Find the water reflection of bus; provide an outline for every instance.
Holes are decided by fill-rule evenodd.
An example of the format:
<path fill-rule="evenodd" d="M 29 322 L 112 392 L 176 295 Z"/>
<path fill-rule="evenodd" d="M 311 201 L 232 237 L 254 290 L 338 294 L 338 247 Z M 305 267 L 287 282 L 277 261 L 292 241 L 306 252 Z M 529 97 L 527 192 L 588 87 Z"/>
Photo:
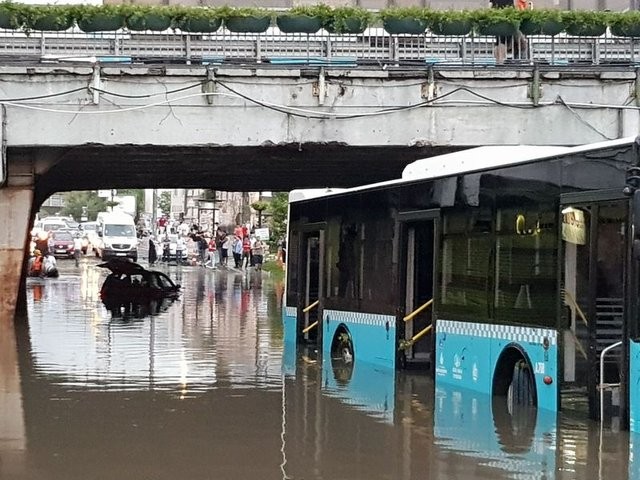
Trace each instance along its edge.
<path fill-rule="evenodd" d="M 510 399 L 511 403 L 537 406 L 552 411 L 571 404 L 588 411 L 590 418 L 600 417 L 600 382 L 605 383 L 606 410 L 640 431 L 640 352 L 637 315 L 637 259 L 640 254 L 640 243 L 632 241 L 632 218 L 640 218 L 640 197 L 631 195 L 640 184 L 637 147 L 632 138 L 578 147 L 484 147 L 418 161 L 406 167 L 401 179 L 344 190 L 293 191 L 290 196 L 287 278 L 284 313 L 285 340 L 317 345 L 325 356 L 345 355 L 354 360 L 394 368 L 414 363 L 434 373 L 437 385 L 451 385 Z"/>
<path fill-rule="evenodd" d="M 537 409 L 530 406 L 523 406 L 509 412 L 500 400 L 481 393 L 444 384 L 436 389 L 434 408 L 434 433 L 435 443 L 440 447 L 477 458 L 482 464 L 510 472 L 512 478 L 549 479 L 555 478 L 556 460 L 556 415 L 552 412 Z"/>

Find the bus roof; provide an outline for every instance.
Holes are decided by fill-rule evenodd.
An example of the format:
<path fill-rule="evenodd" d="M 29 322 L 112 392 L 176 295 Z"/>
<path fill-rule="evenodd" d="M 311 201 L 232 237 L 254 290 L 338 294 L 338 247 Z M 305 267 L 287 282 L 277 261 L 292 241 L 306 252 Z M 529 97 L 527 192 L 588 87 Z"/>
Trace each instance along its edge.
<path fill-rule="evenodd" d="M 489 146 L 473 148 L 456 152 L 417 160 L 406 166 L 401 178 L 377 183 L 348 188 L 301 189 L 291 191 L 289 195 L 289 202 L 295 202 L 345 193 L 357 192 L 414 182 L 418 180 L 440 178 L 448 176 L 481 171 L 490 169 L 546 160 L 559 157 L 582 153 L 593 152 L 632 144 L 636 141 L 636 137 L 625 137 L 625 138 L 583 145 L 575 147 L 541 146 Z"/>

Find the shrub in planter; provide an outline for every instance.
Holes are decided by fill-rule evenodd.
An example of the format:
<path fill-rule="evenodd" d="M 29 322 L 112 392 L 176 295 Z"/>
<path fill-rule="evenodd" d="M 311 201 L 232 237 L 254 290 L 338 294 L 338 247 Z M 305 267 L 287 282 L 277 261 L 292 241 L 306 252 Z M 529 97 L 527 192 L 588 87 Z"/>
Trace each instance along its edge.
<path fill-rule="evenodd" d="M 604 34 L 607 27 L 609 16 L 609 12 L 589 11 L 566 11 L 562 13 L 562 21 L 565 26 L 565 30 L 569 35 L 580 36 L 600 36 Z"/>
<path fill-rule="evenodd" d="M 284 12 L 277 14 L 276 18 L 276 22 L 280 30 L 285 33 L 315 33 L 322 28 L 325 19 L 330 11 L 330 7 L 320 4 L 309 6 L 300 6 L 294 7 Z"/>
<path fill-rule="evenodd" d="M 517 34 L 520 23 L 518 12 L 515 8 L 488 8 L 474 11 L 472 15 L 472 22 L 477 33 L 481 35 L 492 36 L 512 36 Z"/>
<path fill-rule="evenodd" d="M 163 31 L 168 29 L 172 25 L 173 9 L 169 7 L 160 6 L 154 7 L 139 5 L 130 5 L 131 9 L 126 16 L 125 23 L 129 30 L 138 31 L 150 30 L 155 31 Z"/>
<path fill-rule="evenodd" d="M 610 28 L 613 35 L 624 37 L 640 37 L 640 11 L 630 11 L 623 13 L 615 13 L 611 14 L 609 21 Z"/>
<path fill-rule="evenodd" d="M 459 36 L 469 34 L 473 26 L 472 21 L 471 12 L 463 10 L 447 10 L 445 11 L 441 11 L 433 12 L 430 24 L 431 30 L 438 35 L 444 35 Z"/>
<path fill-rule="evenodd" d="M 226 15 L 229 9 L 228 7 L 175 7 L 173 13 L 173 27 L 181 30 L 187 32 L 210 33 L 218 30 L 222 24 L 222 20 Z"/>
<path fill-rule="evenodd" d="M 21 14 L 21 10 L 20 5 L 17 5 L 9 1 L 0 2 L 0 28 L 5 29 L 17 29 L 21 28 L 23 21 L 23 17 Z"/>
<path fill-rule="evenodd" d="M 32 30 L 43 31 L 61 31 L 69 29 L 74 24 L 74 11 L 72 6 L 66 5 L 22 5 L 22 11 L 24 25 L 24 29 L 28 32 Z"/>
<path fill-rule="evenodd" d="M 358 34 L 363 32 L 373 20 L 374 16 L 370 11 L 359 7 L 344 6 L 332 8 L 328 13 L 324 21 L 324 27 L 329 33 L 350 34 Z"/>
<path fill-rule="evenodd" d="M 428 26 L 428 10 L 418 7 L 392 7 L 381 10 L 378 15 L 382 22 L 385 30 L 391 34 L 423 34 Z"/>
<path fill-rule="evenodd" d="M 528 9 L 517 12 L 520 19 L 520 31 L 525 35 L 548 35 L 553 36 L 561 33 L 564 29 L 564 24 L 562 20 L 562 12 L 558 10 L 542 9 Z"/>
<path fill-rule="evenodd" d="M 245 33 L 261 33 L 267 30 L 271 23 L 272 16 L 271 12 L 266 9 L 248 8 L 235 8 L 230 10 L 224 19 L 225 26 L 232 32 Z"/>
<path fill-rule="evenodd" d="M 85 32 L 114 31 L 123 27 L 127 12 L 126 6 L 120 5 L 79 5 L 75 8 L 74 15 L 77 24 L 80 29 Z"/>

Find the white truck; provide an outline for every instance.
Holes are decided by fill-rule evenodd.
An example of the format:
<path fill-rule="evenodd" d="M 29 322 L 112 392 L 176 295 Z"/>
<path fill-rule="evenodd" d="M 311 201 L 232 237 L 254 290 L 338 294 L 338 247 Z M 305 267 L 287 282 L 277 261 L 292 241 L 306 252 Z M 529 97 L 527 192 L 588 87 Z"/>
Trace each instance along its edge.
<path fill-rule="evenodd" d="M 102 212 L 98 214 L 97 223 L 98 221 L 97 233 L 99 239 L 95 248 L 96 254 L 105 261 L 114 257 L 128 257 L 137 262 L 138 254 L 138 239 L 136 233 L 136 229 L 133 217 L 125 213 L 119 212 Z"/>

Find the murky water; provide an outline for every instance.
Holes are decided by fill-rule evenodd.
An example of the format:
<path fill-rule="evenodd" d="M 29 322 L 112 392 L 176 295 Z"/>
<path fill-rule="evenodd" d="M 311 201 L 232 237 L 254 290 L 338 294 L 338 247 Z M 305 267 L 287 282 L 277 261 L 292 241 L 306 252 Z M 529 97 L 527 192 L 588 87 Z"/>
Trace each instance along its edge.
<path fill-rule="evenodd" d="M 632 450 L 640 441 L 612 431 L 599 432 L 599 427 L 565 414 L 559 418 L 534 411 L 507 413 L 503 407 L 476 393 L 435 389 L 426 375 L 381 371 L 357 362 L 353 365 L 318 359 L 316 353 L 283 346 L 279 302 L 282 286 L 264 274 L 204 270 L 198 267 L 170 267 L 165 271 L 184 287 L 179 300 L 108 311 L 96 295 L 106 274 L 89 258 L 77 270 L 72 262 L 61 261 L 63 275 L 58 279 L 28 280 L 29 319 L 19 321 L 16 335 L 18 350 L 13 349 L 13 331 L 5 326 L 0 335 L 0 479 L 300 479 L 486 479 L 521 478 L 558 479 L 615 479 L 633 477 L 640 468 Z"/>

